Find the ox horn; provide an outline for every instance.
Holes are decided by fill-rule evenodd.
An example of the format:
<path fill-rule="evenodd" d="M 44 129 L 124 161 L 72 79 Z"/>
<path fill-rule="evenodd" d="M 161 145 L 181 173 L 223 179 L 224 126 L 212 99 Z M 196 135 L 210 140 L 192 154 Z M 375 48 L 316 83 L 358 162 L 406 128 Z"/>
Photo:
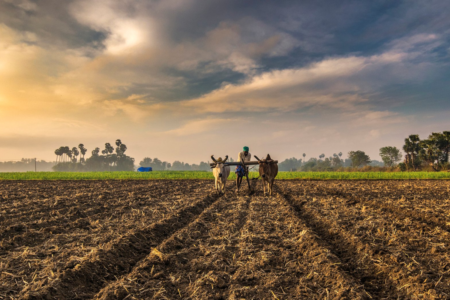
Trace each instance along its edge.
<path fill-rule="evenodd" d="M 228 155 L 226 155 L 224 160 L 223 161 L 224 164 L 227 160 L 228 158 Z"/>
<path fill-rule="evenodd" d="M 215 156 L 211 155 L 211 159 L 216 163 L 217 163 L 217 160 L 213 157 Z"/>
<path fill-rule="evenodd" d="M 258 162 L 262 162 L 255 154 L 254 156 L 257 160 Z"/>

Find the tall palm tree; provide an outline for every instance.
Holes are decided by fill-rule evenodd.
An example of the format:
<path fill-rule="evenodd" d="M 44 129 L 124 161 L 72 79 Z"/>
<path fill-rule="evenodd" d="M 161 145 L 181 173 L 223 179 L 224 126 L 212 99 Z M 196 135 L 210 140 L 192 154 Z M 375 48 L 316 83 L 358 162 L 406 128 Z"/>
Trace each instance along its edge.
<path fill-rule="evenodd" d="M 74 155 L 73 162 L 77 163 L 75 162 L 77 162 L 77 158 L 80 153 L 77 147 L 73 147 L 72 149 L 73 157 Z"/>
<path fill-rule="evenodd" d="M 59 152 L 59 148 L 54 151 L 54 152 L 56 156 L 56 158 L 55 162 L 58 163 L 58 156 L 60 155 Z"/>
<path fill-rule="evenodd" d="M 84 146 L 84 144 L 79 144 L 78 147 L 80 150 L 80 152 L 82 156 L 82 159 L 80 156 L 80 163 L 85 161 L 85 155 L 87 151 L 87 150 Z"/>
<path fill-rule="evenodd" d="M 62 150 L 65 155 L 66 160 L 64 161 L 68 161 L 72 154 L 70 148 L 68 146 L 64 146 Z"/>

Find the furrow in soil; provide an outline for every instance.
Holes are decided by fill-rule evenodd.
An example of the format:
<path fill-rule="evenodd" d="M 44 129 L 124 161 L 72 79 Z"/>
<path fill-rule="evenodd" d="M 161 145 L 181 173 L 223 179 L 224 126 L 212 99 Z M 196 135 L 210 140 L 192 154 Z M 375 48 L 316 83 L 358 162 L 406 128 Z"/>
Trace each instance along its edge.
<path fill-rule="evenodd" d="M 320 244 L 314 233 L 301 223 L 286 201 L 273 197 L 263 197 L 259 191 L 252 198 L 250 205 L 248 218 L 239 238 L 238 253 L 230 262 L 229 269 L 233 270 L 229 287 L 223 299 L 365 299 L 369 297 L 353 278 L 339 268 L 340 260 Z"/>
<path fill-rule="evenodd" d="M 201 214 L 197 220 L 173 235 L 167 240 L 152 251 L 152 253 L 129 273 L 119 280 L 109 285 L 96 295 L 93 299 L 122 299 L 126 298 L 149 299 L 223 299 L 223 295 L 230 283 L 230 262 L 234 259 L 236 250 L 236 240 L 242 227 L 245 223 L 250 197 L 237 197 L 230 193 Z"/>
<path fill-rule="evenodd" d="M 342 218 L 339 213 L 331 215 L 314 203 L 325 200 L 308 201 L 301 197 L 291 197 L 289 192 L 285 192 L 284 196 L 296 210 L 299 217 L 333 247 L 332 251 L 342 259 L 344 268 L 355 277 L 359 278 L 366 291 L 377 298 L 421 298 L 425 297 L 432 298 L 440 298 L 445 296 L 434 289 L 435 283 L 431 282 L 426 274 L 422 272 L 426 268 L 421 268 L 420 263 L 401 253 L 391 253 L 380 247 L 380 241 L 372 235 L 368 235 L 363 232 L 366 228 L 354 226 L 351 218 Z"/>
<path fill-rule="evenodd" d="M 64 270 L 59 270 L 58 274 L 40 281 L 35 282 L 26 286 L 21 292 L 19 296 L 20 299 L 83 299 L 91 297 L 103 287 L 108 282 L 115 279 L 120 276 L 129 272 L 133 266 L 143 258 L 149 254 L 150 250 L 176 231 L 187 225 L 191 222 L 204 210 L 216 201 L 220 196 L 215 195 L 209 195 L 199 200 L 156 223 L 130 231 L 123 236 L 106 244 L 102 249 L 95 249 L 88 255 L 81 260 L 77 265 L 69 266 Z"/>

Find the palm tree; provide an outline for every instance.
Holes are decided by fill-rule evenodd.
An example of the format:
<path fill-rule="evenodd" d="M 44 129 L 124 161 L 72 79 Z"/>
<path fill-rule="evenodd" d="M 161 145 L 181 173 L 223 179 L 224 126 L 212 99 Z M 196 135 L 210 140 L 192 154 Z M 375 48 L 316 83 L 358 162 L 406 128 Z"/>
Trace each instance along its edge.
<path fill-rule="evenodd" d="M 80 156 L 80 163 L 85 161 L 85 155 L 87 151 L 87 150 L 84 146 L 84 144 L 79 144 L 78 147 L 80 150 L 80 152 L 82 156 L 82 159 Z"/>
<path fill-rule="evenodd" d="M 99 152 L 100 152 L 100 148 L 96 147 L 95 149 L 91 151 L 92 156 L 98 156 Z"/>
<path fill-rule="evenodd" d="M 68 149 L 68 151 L 66 152 L 68 159 L 68 161 L 72 161 L 72 158 L 73 154 L 72 150 Z"/>
<path fill-rule="evenodd" d="M 54 152 L 56 156 L 56 161 L 54 162 L 58 163 L 58 157 L 60 154 L 59 148 L 54 151 Z"/>
<path fill-rule="evenodd" d="M 125 144 L 121 144 L 119 148 L 120 148 L 121 153 L 124 154 L 127 149 L 127 146 Z"/>
<path fill-rule="evenodd" d="M 65 154 L 67 159 L 66 160 L 66 161 L 70 160 L 68 159 L 71 158 L 72 154 L 70 148 L 68 146 L 64 146 L 63 149 L 63 154 Z"/>
<path fill-rule="evenodd" d="M 74 154 L 73 162 L 76 163 L 77 161 L 77 157 L 80 153 L 77 147 L 73 147 L 72 150 L 73 156 Z"/>

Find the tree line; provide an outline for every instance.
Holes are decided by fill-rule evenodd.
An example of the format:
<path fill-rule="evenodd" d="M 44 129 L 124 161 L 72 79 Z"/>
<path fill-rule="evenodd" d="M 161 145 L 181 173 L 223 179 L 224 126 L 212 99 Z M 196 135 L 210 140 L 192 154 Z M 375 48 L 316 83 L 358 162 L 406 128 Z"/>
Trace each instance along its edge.
<path fill-rule="evenodd" d="M 343 158 L 343 152 L 335 153 L 328 157 L 323 153 L 316 157 L 307 158 L 306 153 L 302 153 L 299 158 L 291 157 L 279 163 L 279 171 L 331 171 L 370 170 L 375 169 L 381 171 L 410 171 L 427 170 L 434 171 L 449 170 L 450 136 L 450 131 L 432 132 L 427 139 L 420 139 L 419 135 L 414 134 L 407 137 L 402 148 L 404 155 L 396 147 L 390 146 L 383 147 L 378 150 L 383 161 L 372 160 L 364 151 L 359 150 L 347 152 L 347 158 Z M 75 147 L 62 146 L 54 151 L 56 157 L 55 162 L 49 162 L 42 160 L 36 161 L 37 171 L 135 171 L 135 159 L 126 155 L 127 147 L 121 140 L 117 139 L 114 146 L 107 142 L 102 150 L 98 147 L 91 151 L 91 157 L 85 158 L 88 151 L 82 143 Z M 144 167 L 151 167 L 156 171 L 162 170 L 199 171 L 211 171 L 209 163 L 203 162 L 196 164 L 185 163 L 177 160 L 172 163 L 165 162 L 155 158 L 145 157 L 138 165 Z M 20 161 L 0 162 L 0 172 L 17 172 L 34 171 L 34 159 L 24 158 Z M 234 161 L 231 157 L 228 161 Z"/>
<path fill-rule="evenodd" d="M 418 134 L 411 135 L 405 139 L 405 143 L 403 149 L 406 154 L 403 163 L 399 164 L 402 170 L 420 170 L 426 168 L 430 168 L 436 171 L 438 171 L 449 168 L 450 137 L 450 131 L 445 131 L 441 133 L 437 132 L 431 133 L 427 139 L 421 140 Z"/>
<path fill-rule="evenodd" d="M 449 159 L 450 147 L 450 131 L 445 131 L 441 133 L 437 132 L 431 133 L 427 139 L 421 140 L 419 135 L 414 134 L 405 139 L 404 145 L 402 148 L 405 153 L 404 157 L 398 148 L 391 146 L 383 147 L 379 149 L 379 154 L 383 161 L 372 160 L 365 152 L 360 150 L 348 152 L 348 158 L 342 159 L 342 152 L 336 153 L 329 157 L 324 154 L 320 154 L 317 158 L 313 157 L 306 161 L 306 153 L 302 154 L 304 160 L 293 157 L 285 160 L 279 164 L 279 171 L 339 171 L 360 170 L 364 168 L 369 171 L 375 167 L 379 171 L 411 171 L 424 170 L 437 171 L 450 169 Z"/>
<path fill-rule="evenodd" d="M 369 156 L 363 151 L 359 150 L 357 151 L 350 151 L 348 154 L 348 158 L 342 158 L 342 152 L 336 153 L 328 157 L 323 153 L 316 157 L 312 157 L 307 160 L 305 160 L 306 153 L 303 154 L 304 159 L 298 159 L 294 157 L 286 159 L 279 164 L 279 171 L 342 171 L 349 168 L 357 169 L 366 166 L 378 167 L 383 166 L 382 162 L 375 160 L 371 160 Z"/>
<path fill-rule="evenodd" d="M 140 167 L 152 167 L 152 169 L 156 171 L 165 170 L 189 171 L 211 171 L 210 165 L 206 162 L 201 162 L 198 164 L 192 164 L 181 162 L 177 160 L 172 163 L 164 162 L 156 158 L 153 159 L 146 156 L 139 164 Z"/>
<path fill-rule="evenodd" d="M 62 172 L 73 171 L 71 172 L 94 171 L 135 171 L 135 159 L 125 154 L 128 148 L 120 139 L 116 139 L 114 148 L 110 143 L 105 143 L 103 150 L 98 147 L 91 151 L 91 155 L 88 159 L 84 157 L 88 151 L 83 144 L 79 144 L 78 147 L 61 146 L 53 152 L 56 156 L 56 163 L 53 167 L 54 171 Z M 200 164 L 190 164 L 178 161 L 172 163 L 164 162 L 156 158 L 145 157 L 142 161 L 138 162 L 140 167 L 152 167 L 154 171 L 169 170 L 179 170 L 186 171 L 190 170 L 197 171 L 209 171 L 211 166 L 206 162 L 200 162 Z"/>
<path fill-rule="evenodd" d="M 54 151 L 57 163 L 53 168 L 54 171 L 64 172 L 65 171 L 73 171 L 77 172 L 84 171 L 134 171 L 134 158 L 126 155 L 127 147 L 119 138 L 115 142 L 116 147 L 115 148 L 109 143 L 105 143 L 104 150 L 97 147 L 91 151 L 91 156 L 85 160 L 85 156 L 88 150 L 85 148 L 84 144 L 79 144 L 78 147 L 72 147 L 64 146 L 60 147 Z"/>

